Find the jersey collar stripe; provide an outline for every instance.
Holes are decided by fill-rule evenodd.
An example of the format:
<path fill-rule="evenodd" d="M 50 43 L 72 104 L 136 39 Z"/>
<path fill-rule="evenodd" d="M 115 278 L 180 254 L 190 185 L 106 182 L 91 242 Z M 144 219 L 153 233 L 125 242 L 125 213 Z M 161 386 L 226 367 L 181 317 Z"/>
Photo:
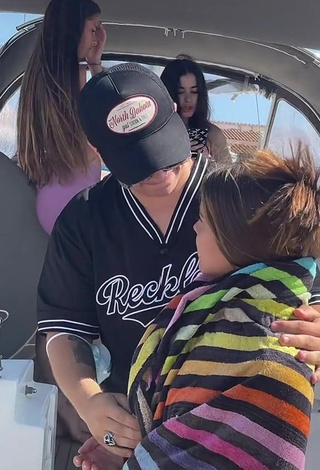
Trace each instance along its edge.
<path fill-rule="evenodd" d="M 128 190 L 121 188 L 122 190 L 123 195 L 127 203 L 127 204 L 131 211 L 133 215 L 137 221 L 145 231 L 148 235 L 150 238 L 154 240 L 154 238 L 146 227 L 143 222 L 139 217 L 137 213 L 129 200 L 127 196 L 129 193 L 131 197 L 131 195 Z M 139 210 L 141 209 L 137 206 L 139 209 Z M 160 242 L 162 241 L 160 238 Z"/>
<path fill-rule="evenodd" d="M 144 212 L 134 196 L 133 195 L 129 188 L 128 193 L 128 194 L 135 206 L 138 210 L 142 217 L 142 220 L 147 222 L 150 228 L 152 228 L 152 229 L 154 233 L 157 237 L 159 240 L 161 244 L 163 239 L 163 238 L 161 233 L 153 222 L 151 218 L 148 218 L 148 217 Z"/>
<path fill-rule="evenodd" d="M 172 233 L 177 221 L 179 221 L 179 226 L 177 230 L 178 231 L 182 223 L 187 210 L 191 203 L 201 182 L 202 178 L 203 177 L 199 178 L 199 172 L 200 174 L 199 167 L 201 170 L 203 160 L 202 153 L 196 161 L 192 176 L 189 181 L 188 185 L 179 204 L 179 205 L 176 209 L 175 214 L 171 222 L 167 233 L 165 242 L 167 243 Z M 187 201 L 185 210 L 183 212 L 183 216 L 180 215 L 185 205 L 185 201 Z M 197 183 L 194 191 L 193 190 L 195 180 Z M 190 194 L 193 189 L 191 197 Z"/>
<path fill-rule="evenodd" d="M 123 194 L 126 202 L 135 218 L 151 239 L 155 240 L 156 238 L 162 244 L 167 244 L 172 234 L 177 232 L 180 229 L 187 211 L 199 188 L 206 168 L 208 164 L 208 160 L 201 153 L 197 158 L 187 185 L 184 190 L 169 224 L 165 237 L 163 235 L 157 226 L 144 210 L 129 189 L 125 188 L 121 188 Z"/>
<path fill-rule="evenodd" d="M 205 174 L 209 163 L 207 159 L 202 169 L 201 177 L 200 177 L 192 195 L 189 200 L 187 205 L 181 218 L 177 231 L 179 231 L 181 227 L 184 220 L 186 214 L 192 201 L 197 193 L 202 182 L 203 178 Z"/>

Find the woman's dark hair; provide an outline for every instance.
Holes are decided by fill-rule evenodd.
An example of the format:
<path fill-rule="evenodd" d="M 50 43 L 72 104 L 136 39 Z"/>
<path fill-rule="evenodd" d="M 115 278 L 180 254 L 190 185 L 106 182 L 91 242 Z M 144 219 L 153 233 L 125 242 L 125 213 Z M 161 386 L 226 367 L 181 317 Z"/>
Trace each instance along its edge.
<path fill-rule="evenodd" d="M 186 56 L 178 56 L 178 58 L 168 63 L 161 75 L 161 79 L 168 90 L 171 97 L 178 107 L 178 114 L 181 112 L 179 104 L 178 91 L 180 84 L 180 77 L 188 74 L 192 74 L 196 77 L 196 81 L 198 90 L 198 101 L 196 110 L 194 114 L 189 120 L 189 128 L 207 128 L 210 120 L 210 111 L 208 95 L 205 79 L 200 67 L 193 59 Z"/>
<path fill-rule="evenodd" d="M 308 150 L 300 145 L 292 158 L 282 158 L 269 151 L 260 151 L 239 162 L 221 166 L 209 174 L 202 186 L 202 209 L 216 237 L 220 250 L 232 265 L 242 267 L 256 262 L 280 259 L 297 258 L 305 256 L 320 257 L 320 193 L 318 186 L 320 172 L 315 168 L 313 159 Z"/>
<path fill-rule="evenodd" d="M 18 113 L 18 158 L 22 168 L 32 182 L 39 186 L 50 183 L 54 175 L 61 181 L 66 178 L 73 169 L 87 170 L 88 166 L 87 149 L 87 142 L 79 122 L 77 114 L 77 102 L 80 90 L 78 48 L 84 28 L 86 20 L 99 14 L 101 9 L 93 0 L 52 0 L 47 7 L 38 39 L 25 73 L 21 89 Z"/>

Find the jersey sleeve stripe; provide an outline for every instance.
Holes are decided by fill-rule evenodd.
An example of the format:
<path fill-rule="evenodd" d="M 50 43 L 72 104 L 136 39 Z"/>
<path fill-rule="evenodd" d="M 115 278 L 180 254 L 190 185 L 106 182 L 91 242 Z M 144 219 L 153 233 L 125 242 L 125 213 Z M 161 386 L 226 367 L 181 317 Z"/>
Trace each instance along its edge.
<path fill-rule="evenodd" d="M 67 332 L 78 333 L 84 334 L 89 336 L 98 338 L 99 336 L 99 331 L 93 331 L 83 330 L 71 327 L 64 326 L 51 325 L 49 326 L 38 327 L 38 331 L 41 332 L 65 331 Z"/>
<path fill-rule="evenodd" d="M 309 305 L 320 304 L 320 294 L 313 294 L 310 299 L 309 301 Z"/>
<path fill-rule="evenodd" d="M 99 326 L 98 325 L 94 325 L 81 322 L 71 321 L 73 320 L 59 319 L 53 319 L 49 320 L 42 320 L 38 321 L 38 325 L 45 323 L 66 323 L 84 326 L 84 327 L 91 328 L 98 330 L 99 330 Z"/>

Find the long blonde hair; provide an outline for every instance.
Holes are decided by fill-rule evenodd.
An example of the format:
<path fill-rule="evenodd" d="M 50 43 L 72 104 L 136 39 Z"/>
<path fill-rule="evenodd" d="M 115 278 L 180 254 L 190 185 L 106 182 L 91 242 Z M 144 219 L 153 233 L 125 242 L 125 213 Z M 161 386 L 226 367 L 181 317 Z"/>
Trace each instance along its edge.
<path fill-rule="evenodd" d="M 80 124 L 77 113 L 77 101 L 80 91 L 79 68 L 77 51 L 86 20 L 100 13 L 98 5 L 91 0 L 52 0 L 47 8 L 38 40 L 26 70 L 22 84 L 18 112 L 18 160 L 23 170 L 31 181 L 39 187 L 50 183 L 53 177 L 57 177 L 60 183 L 65 181 L 73 170 L 77 169 L 84 172 L 88 170 L 87 143 L 86 138 Z"/>

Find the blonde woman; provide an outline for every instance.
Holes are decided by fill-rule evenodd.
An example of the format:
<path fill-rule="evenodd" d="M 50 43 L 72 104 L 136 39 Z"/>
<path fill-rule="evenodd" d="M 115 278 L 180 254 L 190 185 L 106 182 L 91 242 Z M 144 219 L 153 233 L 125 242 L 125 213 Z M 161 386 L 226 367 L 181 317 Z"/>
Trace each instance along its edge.
<path fill-rule="evenodd" d="M 78 63 L 87 63 L 93 76 L 102 71 L 101 57 L 106 41 L 106 33 L 100 22 L 100 7 L 91 0 L 52 0 L 47 8 L 38 40 L 25 73 L 22 85 L 18 114 L 18 159 L 22 168 L 29 178 L 38 188 L 37 207 L 38 218 L 45 231 L 50 234 L 58 215 L 71 198 L 81 190 L 98 182 L 101 176 L 100 158 L 93 148 L 89 146 L 80 125 L 77 114 L 77 101 L 80 90 L 86 81 L 86 67 Z"/>
<path fill-rule="evenodd" d="M 69 200 L 81 190 L 98 182 L 101 177 L 100 157 L 88 143 L 79 123 L 77 112 L 77 98 L 86 81 L 87 64 L 92 75 L 102 72 L 101 57 L 106 41 L 106 33 L 100 22 L 100 7 L 91 0 L 52 0 L 47 7 L 39 37 L 24 76 L 21 90 L 18 114 L 18 162 L 31 181 L 37 186 L 37 214 L 40 222 L 45 231 L 50 235 L 56 219 Z M 75 440 L 82 442 L 88 437 L 87 429 L 63 394 L 59 392 L 59 434 L 68 434 Z M 55 384 L 45 351 L 45 336 L 37 335 L 36 346 L 36 374 L 38 379 Z"/>

